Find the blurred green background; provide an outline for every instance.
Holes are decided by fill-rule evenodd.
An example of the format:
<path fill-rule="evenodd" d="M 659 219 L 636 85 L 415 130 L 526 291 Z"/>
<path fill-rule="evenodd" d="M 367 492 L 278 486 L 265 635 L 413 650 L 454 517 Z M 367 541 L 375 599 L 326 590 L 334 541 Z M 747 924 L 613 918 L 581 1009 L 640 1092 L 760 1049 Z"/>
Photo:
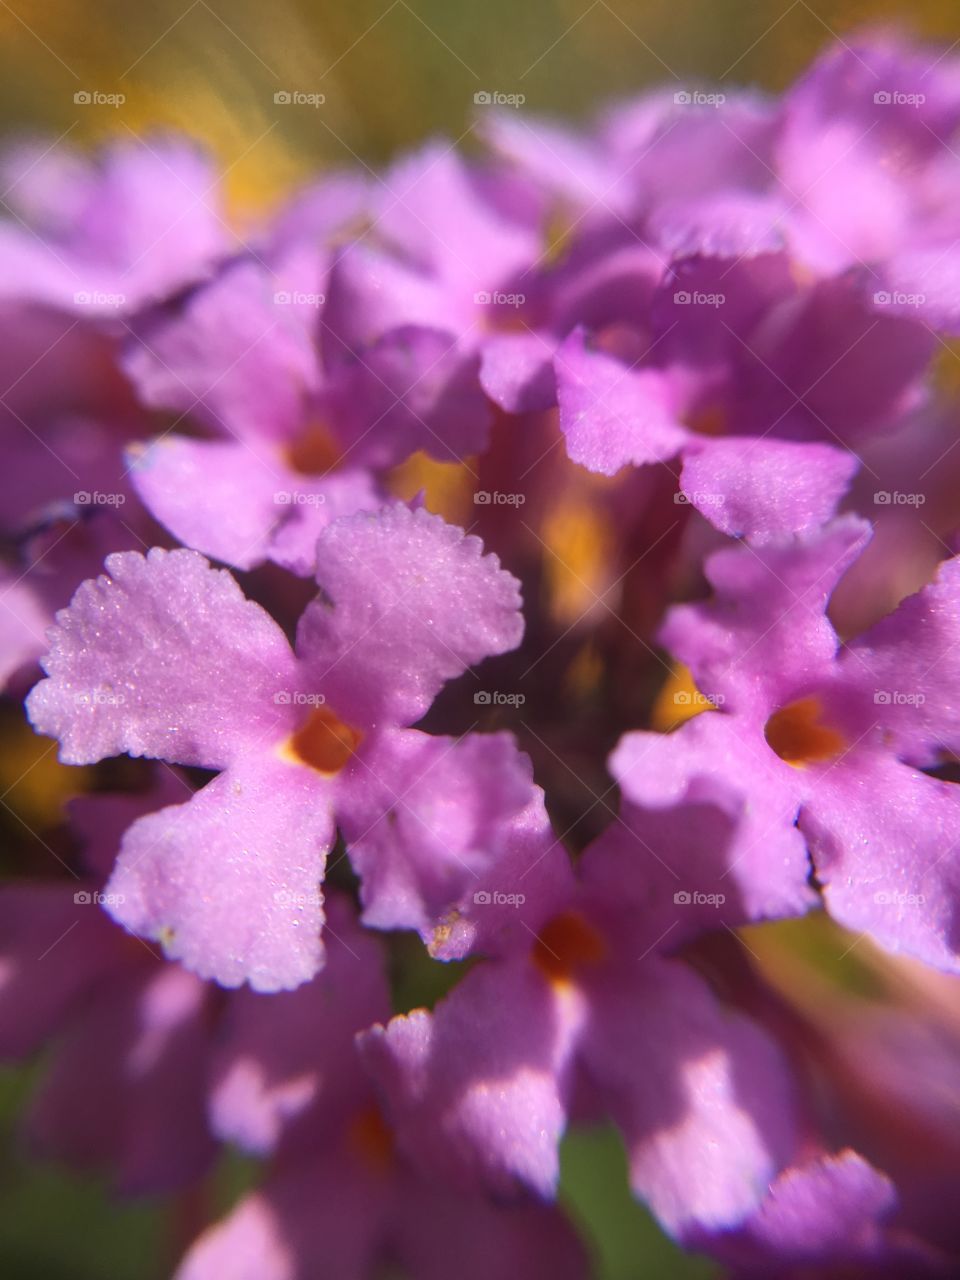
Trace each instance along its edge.
<path fill-rule="evenodd" d="M 4 0 L 0 5 L 0 111 L 7 128 L 82 139 L 164 124 L 183 127 L 208 140 L 220 157 L 233 198 L 241 203 L 271 201 L 316 164 L 374 163 L 405 145 L 438 132 L 458 139 L 471 129 L 474 93 L 483 89 L 525 94 L 527 111 L 582 116 L 599 100 L 664 80 L 723 80 L 783 87 L 825 41 L 870 21 L 895 20 L 952 44 L 960 30 L 956 6 L 948 0 L 830 0 L 759 3 L 755 0 L 517 0 L 275 0 L 152 0 L 142 6 L 119 0 L 82 4 L 72 0 Z M 322 108 L 274 104 L 277 90 L 325 94 Z M 124 93 L 123 106 L 75 105 L 75 92 Z"/>
<path fill-rule="evenodd" d="M 952 45 L 960 33 L 957 0 L 884 0 L 880 3 L 734 0 L 364 0 L 229 0 L 152 0 L 140 6 L 125 0 L 0 0 L 0 114 L 7 137 L 27 133 L 73 145 L 165 126 L 184 129 L 209 144 L 218 158 L 232 211 L 241 219 L 273 205 L 316 168 L 381 163 L 399 149 L 436 133 L 466 142 L 474 119 L 473 95 L 482 90 L 525 95 L 524 111 L 582 118 L 601 102 L 659 82 L 724 81 L 780 89 L 832 38 L 870 22 L 891 20 Z M 111 1205 L 100 1188 L 59 1170 L 26 1165 L 12 1137 L 14 1111 L 30 1085 L 30 1071 L 0 1072 L 0 1122 L 6 1132 L 0 1164 L 0 1275 L 11 1280 L 95 1280 L 150 1280 L 167 1274 L 191 1206 Z M 603 1280 L 673 1280 L 717 1274 L 702 1260 L 683 1258 L 626 1192 L 623 1153 L 611 1132 L 568 1138 L 563 1152 L 564 1198 L 591 1238 Z M 231 1165 L 225 1171 L 217 1197 L 226 1204 L 249 1178 L 249 1171 Z M 275 104 L 274 95 L 282 90 L 325 95 L 322 107 Z M 124 94 L 122 106 L 78 104 L 76 93 Z"/>

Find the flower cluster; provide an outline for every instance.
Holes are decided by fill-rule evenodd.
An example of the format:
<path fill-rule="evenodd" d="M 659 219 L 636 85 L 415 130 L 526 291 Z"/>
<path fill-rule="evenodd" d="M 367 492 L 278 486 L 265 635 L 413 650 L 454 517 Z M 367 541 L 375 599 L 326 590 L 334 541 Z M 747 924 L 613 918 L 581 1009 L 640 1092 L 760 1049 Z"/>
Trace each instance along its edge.
<path fill-rule="evenodd" d="M 377 175 L 327 174 L 243 239 L 226 223 L 209 163 L 182 139 L 130 141 L 90 159 L 20 147 L 3 158 L 18 216 L 0 228 L 6 383 L 0 676 L 78 776 L 59 866 L 18 873 L 0 886 L 0 1045 L 12 1059 L 53 1049 L 24 1124 L 40 1150 L 106 1173 L 121 1191 L 181 1191 L 207 1178 L 226 1143 L 270 1160 L 260 1184 L 186 1248 L 178 1280 L 358 1280 L 391 1265 L 414 1277 L 586 1277 L 590 1260 L 558 1198 L 561 1140 L 574 1127 L 608 1122 L 623 1139 L 631 1189 L 673 1239 L 746 1275 L 949 1274 L 955 1266 L 957 974 L 960 970 L 960 523 L 951 337 L 960 332 L 960 67 L 955 55 L 877 33 L 831 49 L 784 95 L 652 92 L 577 132 L 512 111 L 484 111 L 485 151 L 472 161 L 435 142 Z M 800 984 L 782 931 L 801 918 L 862 949 L 887 1001 L 869 1009 L 812 974 Z M 446 988 L 418 1003 L 404 931 Z M 892 1098 L 914 1126 L 898 1144 L 881 1116 Z"/>

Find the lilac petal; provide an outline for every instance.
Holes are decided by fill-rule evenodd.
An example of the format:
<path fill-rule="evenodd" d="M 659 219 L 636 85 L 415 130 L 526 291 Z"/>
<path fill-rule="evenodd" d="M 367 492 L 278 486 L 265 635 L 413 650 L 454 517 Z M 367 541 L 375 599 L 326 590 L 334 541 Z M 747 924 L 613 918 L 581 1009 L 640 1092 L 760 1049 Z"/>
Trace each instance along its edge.
<path fill-rule="evenodd" d="M 728 535 L 762 538 L 818 527 L 830 519 L 859 465 L 856 456 L 824 444 L 729 437 L 713 441 L 693 444 L 686 449 L 680 483 L 681 493 L 716 527 Z"/>
<path fill-rule="evenodd" d="M 706 604 L 683 605 L 671 609 L 660 634 L 661 642 L 692 670 L 699 689 L 710 698 L 723 697 L 725 710 L 752 710 L 766 717 L 776 706 L 784 704 L 800 684 L 822 679 L 840 645 L 825 612 L 832 590 L 871 536 L 868 523 L 848 515 L 821 529 L 762 544 L 721 550 L 708 557 L 705 571 L 716 595 Z"/>
<path fill-rule="evenodd" d="M 887 950 L 910 954 L 940 969 L 960 973 L 960 925 L 956 909 L 960 888 L 960 853 L 957 836 L 960 813 L 960 794 L 954 784 L 930 778 L 887 756 L 875 753 L 846 757 L 843 768 L 829 770 L 809 796 L 801 814 L 800 827 L 807 840 L 829 912 L 846 928 L 866 932 Z"/>
<path fill-rule="evenodd" d="M 35 1051 L 61 1025 L 75 1001 L 107 976 L 118 961 L 118 949 L 123 937 L 110 924 L 93 898 L 93 889 L 89 881 L 72 880 L 68 883 L 7 883 L 0 894 L 0 1058 L 17 1060 Z"/>
<path fill-rule="evenodd" d="M 325 366 L 332 371 L 346 363 L 363 358 L 365 352 L 391 331 L 406 327 L 430 328 L 456 335 L 476 312 L 472 298 L 453 298 L 428 274 L 360 240 L 345 247 L 331 266 L 323 315 L 322 342 Z"/>
<path fill-rule="evenodd" d="M 414 511 L 398 503 L 375 514 L 360 514 L 334 522 L 321 535 L 318 545 L 318 581 L 324 596 L 307 607 L 298 626 L 297 649 L 314 679 L 341 715 L 354 724 L 412 723 L 427 710 L 442 685 L 488 655 L 509 651 L 519 644 L 523 630 L 518 584 L 491 553 L 484 556 L 481 541 L 422 509 Z"/>
<path fill-rule="evenodd" d="M 461 349 L 451 332 L 425 326 L 408 325 L 395 329 L 377 340 L 355 363 L 336 372 L 326 390 L 325 401 L 346 457 L 352 464 L 386 467 L 400 462 L 419 449 L 442 461 L 460 461 L 487 448 L 492 414 L 477 381 L 478 357 Z"/>
<path fill-rule="evenodd" d="M 214 1064 L 214 1080 L 211 1097 L 211 1125 L 219 1137 L 259 1154 L 274 1150 L 283 1135 L 296 1139 L 316 1132 L 304 1123 L 310 1113 L 320 1111 L 329 1121 L 365 1104 L 368 1085 L 358 1070 L 352 1036 L 387 1014 L 390 1004 L 382 949 L 373 934 L 358 925 L 351 906 L 335 894 L 326 901 L 324 969 L 310 982 L 293 991 L 268 996 L 242 989 L 231 997 Z"/>
<path fill-rule="evenodd" d="M 404 730 L 387 730 L 359 753 L 337 781 L 337 815 L 353 866 L 362 880 L 363 922 L 380 929 L 414 928 L 428 939 L 450 909 L 466 894 L 478 889 L 506 851 L 516 817 L 534 795 L 531 764 L 509 734 L 470 734 L 459 740 Z"/>
<path fill-rule="evenodd" d="M 776 1179 L 756 1213 L 737 1233 L 727 1236 L 698 1236 L 692 1243 L 714 1253 L 750 1274 L 761 1274 L 772 1265 L 829 1263 L 835 1266 L 841 1259 L 850 1261 L 872 1259 L 880 1261 L 889 1250 L 883 1223 L 896 1206 L 897 1196 L 892 1181 L 849 1148 L 832 1156 L 822 1156 L 787 1169 Z"/>
<path fill-rule="evenodd" d="M 207 273 L 216 257 L 227 250 L 232 240 L 219 212 L 218 185 L 210 163 L 191 143 L 156 137 L 147 141 L 117 142 L 104 149 L 92 163 L 64 161 L 56 147 L 38 158 L 25 155 L 18 173 L 6 169 L 12 193 L 18 190 L 25 218 L 0 228 L 0 259 L 9 259 L 10 271 L 3 270 L 3 293 L 50 303 L 84 316 L 135 309 L 154 299 L 170 295 Z"/>
<path fill-rule="evenodd" d="M 122 360 L 142 402 L 153 408 L 171 409 L 205 423 L 222 434 L 244 438 L 288 439 L 302 423 L 308 398 L 318 388 L 319 374 L 313 341 L 298 309 L 289 303 L 289 293 L 280 289 L 277 279 L 255 263 L 241 259 L 227 266 L 212 282 L 197 289 L 189 297 L 138 319 Z"/>
<path fill-rule="evenodd" d="M 36 661 L 46 648 L 45 633 L 50 621 L 49 612 L 26 579 L 20 574 L 3 571 L 0 575 L 0 688 L 4 687 L 20 668 Z"/>
<path fill-rule="evenodd" d="M 876 277 L 872 276 L 872 288 L 868 285 L 878 312 L 897 314 L 920 322 L 944 333 L 954 335 L 960 334 L 960 255 L 952 240 L 946 245 L 911 249 L 896 255 L 883 267 L 880 289 Z"/>
<path fill-rule="evenodd" d="M 538 412 L 553 407 L 557 402 L 556 379 L 554 369 L 555 341 L 536 333 L 493 335 L 484 342 L 479 380 L 485 392 L 500 408 L 509 413 Z"/>
<path fill-rule="evenodd" d="M 704 929 L 801 914 L 819 901 L 808 884 L 809 864 L 804 842 L 795 826 L 799 808 L 798 789 L 763 742 L 754 742 L 732 717 L 707 711 L 671 734 L 633 733 L 622 738 L 609 764 L 626 800 L 622 821 L 614 824 L 584 856 L 584 871 L 589 883 L 604 884 L 642 904 L 647 929 L 672 949 Z"/>
<path fill-rule="evenodd" d="M 883 728 L 885 739 L 895 751 L 920 764 L 935 764 L 948 754 L 960 754 L 960 708 L 949 692 L 960 685 L 960 559 L 942 561 L 936 579 L 917 593 L 903 600 L 897 609 L 851 643 L 840 657 L 845 681 L 860 693 L 874 718 Z"/>
<path fill-rule="evenodd" d="M 363 1034 L 359 1039 L 361 1055 L 385 1101 L 401 1149 L 425 1171 L 468 1188 L 482 1182 L 503 1193 L 515 1192 L 519 1181 L 546 1198 L 554 1195 L 559 1171 L 557 1145 L 566 1122 L 572 1029 L 577 1014 L 554 1003 L 549 986 L 533 966 L 524 960 L 508 965 L 493 963 L 476 968 L 430 1013 L 419 1009 Z"/>
<path fill-rule="evenodd" d="M 575 210 L 613 211 L 621 206 L 616 194 L 616 157 L 577 132 L 548 119 L 528 118 L 524 112 L 485 109 L 481 132 L 490 146 L 513 163 L 547 192 Z"/>
<path fill-rule="evenodd" d="M 239 569 L 249 569 L 269 559 L 303 576 L 313 576 L 316 568 L 316 541 L 321 530 L 332 520 L 360 509 L 373 509 L 380 505 L 369 474 L 357 468 L 315 477 L 295 473 L 278 457 L 243 444 L 198 441 L 176 436 L 166 436 L 130 451 L 133 486 L 151 513 L 183 544 Z"/>
<path fill-rule="evenodd" d="M 474 293 L 503 284 L 536 257 L 540 250 L 539 237 L 532 228 L 504 218 L 482 195 L 465 164 L 450 145 L 435 142 L 401 158 L 385 176 L 377 223 L 378 231 L 410 257 L 441 277 L 452 294 L 471 299 Z"/>
<path fill-rule="evenodd" d="M 190 970 L 232 988 L 246 981 L 258 992 L 291 989 L 310 979 L 322 964 L 322 880 L 325 857 L 334 840 L 328 782 L 308 766 L 261 756 L 243 758 L 184 803 L 141 818 L 126 834 L 107 890 L 119 900 L 109 908 L 113 917 L 131 931 L 161 941 L 169 958 L 181 960 Z"/>
<path fill-rule="evenodd" d="M 784 236 L 781 223 L 786 207 L 780 198 L 766 194 L 725 192 L 688 201 L 666 201 L 651 218 L 651 228 L 655 242 L 670 260 L 698 257 L 712 257 L 734 260 L 755 255 L 779 253 L 784 247 Z"/>
<path fill-rule="evenodd" d="M 529 951 L 531 934 L 536 935 L 545 922 L 562 912 L 574 893 L 574 873 L 571 860 L 562 842 L 555 837 L 540 789 L 535 787 L 535 794 L 524 810 L 505 826 L 497 859 L 478 886 L 471 890 L 450 910 L 427 941 L 431 954 L 439 960 L 458 960 L 472 955 L 505 956 Z"/>
<path fill-rule="evenodd" d="M 922 189 L 924 166 L 949 140 L 959 120 L 955 63 L 938 50 L 912 49 L 902 39 L 881 34 L 839 43 L 828 50 L 785 96 L 777 165 L 792 201 L 800 206 L 791 214 L 792 234 L 800 253 L 815 270 L 833 273 L 853 263 L 883 259 L 909 235 L 916 218 L 917 191 Z M 918 101 L 891 102 L 892 94 L 917 95 Z"/>
<path fill-rule="evenodd" d="M 374 1275 L 384 1252 L 383 1223 L 394 1193 L 392 1183 L 358 1168 L 356 1157 L 348 1160 L 341 1149 L 330 1154 L 320 1153 L 309 1163 L 297 1162 L 277 1170 L 262 1189 L 244 1196 L 226 1217 L 199 1235 L 176 1271 L 174 1280 L 300 1280 L 321 1275 L 325 1280 L 359 1280 Z"/>
<path fill-rule="evenodd" d="M 566 438 L 569 457 L 592 471 L 611 476 L 625 466 L 664 461 L 675 455 L 689 438 L 689 433 L 677 420 L 672 409 L 669 384 L 663 372 L 652 369 L 634 370 L 600 351 L 589 351 L 583 331 L 575 331 L 563 344 L 556 358 L 557 393 L 560 409 L 560 426 Z"/>
<path fill-rule="evenodd" d="M 35 686 L 28 700 L 28 712 L 36 730 L 61 739 L 61 759 L 80 765 L 124 752 L 213 768 L 226 766 L 242 747 L 272 733 L 281 737 L 293 710 L 275 705 L 275 692 L 294 687 L 296 671 L 295 659 L 282 632 L 260 606 L 246 600 L 230 574 L 212 569 L 198 553 L 186 550 L 152 549 L 146 557 L 131 551 L 108 556 L 105 575 L 81 585 L 68 608 L 60 611 L 49 635 L 50 653 L 42 662 L 49 677 Z"/>
<path fill-rule="evenodd" d="M 585 1251 L 562 1208 L 535 1203 L 497 1204 L 480 1197 L 461 1196 L 441 1184 L 407 1178 L 397 1214 L 397 1252 L 405 1262 L 408 1274 L 422 1280 L 485 1280 L 495 1277 L 522 1277 L 526 1280 L 585 1280 L 589 1273 Z"/>
<path fill-rule="evenodd" d="M 889 312 L 889 308 L 875 309 L 863 295 L 862 285 L 850 276 L 821 281 L 803 293 L 749 341 L 754 360 L 745 398 L 763 406 L 763 427 L 779 422 L 793 424 L 807 436 L 827 436 L 831 443 L 845 443 L 899 424 L 905 413 L 922 405 L 927 397 L 926 375 L 937 346 L 935 335 L 923 325 Z"/>
<path fill-rule="evenodd" d="M 676 962 L 653 960 L 626 980 L 607 982 L 593 992 L 590 1035 L 583 1042 L 584 1065 L 604 1095 L 627 1145 L 631 1186 L 649 1205 L 666 1230 L 679 1237 L 694 1227 L 722 1228 L 737 1225 L 759 1205 L 769 1183 L 793 1152 L 796 1139 L 789 1076 L 775 1044 L 747 1019 L 721 1010 L 704 982 Z"/>
<path fill-rule="evenodd" d="M 129 969 L 115 967 L 108 984 L 103 982 L 59 1044 L 57 1054 L 32 1103 L 27 1120 L 27 1135 L 42 1155 L 58 1157 L 81 1169 L 109 1169 L 118 1190 L 126 1194 L 173 1189 L 204 1175 L 216 1152 L 205 1118 L 209 1036 L 207 992 L 200 980 L 176 966 L 150 965 L 147 970 Z"/>

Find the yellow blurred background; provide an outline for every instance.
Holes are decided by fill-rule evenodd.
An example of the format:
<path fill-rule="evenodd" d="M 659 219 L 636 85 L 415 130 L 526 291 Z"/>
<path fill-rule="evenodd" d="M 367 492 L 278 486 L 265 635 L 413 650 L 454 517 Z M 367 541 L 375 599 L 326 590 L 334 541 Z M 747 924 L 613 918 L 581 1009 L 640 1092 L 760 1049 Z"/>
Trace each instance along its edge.
<path fill-rule="evenodd" d="M 938 0 L 809 3 L 805 0 L 615 0 L 337 0 L 152 0 L 140 6 L 127 1 L 0 0 L 0 111 L 5 132 L 34 132 L 71 142 L 163 126 L 181 127 L 210 144 L 219 158 L 234 208 L 261 208 L 272 203 L 313 168 L 379 162 L 402 146 L 435 133 L 466 140 L 474 115 L 473 94 L 482 90 L 524 94 L 525 111 L 581 116 L 598 101 L 662 81 L 726 81 L 781 88 L 825 41 L 870 21 L 894 20 L 951 43 L 960 31 L 956 5 Z M 276 93 L 323 94 L 323 106 L 275 102 Z M 78 94 L 124 95 L 119 106 L 74 101 Z"/>

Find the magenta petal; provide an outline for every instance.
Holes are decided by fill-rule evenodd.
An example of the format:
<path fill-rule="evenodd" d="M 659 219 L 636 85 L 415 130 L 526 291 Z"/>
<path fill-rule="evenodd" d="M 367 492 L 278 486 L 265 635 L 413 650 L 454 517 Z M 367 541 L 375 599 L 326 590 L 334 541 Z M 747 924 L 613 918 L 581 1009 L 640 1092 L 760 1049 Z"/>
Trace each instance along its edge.
<path fill-rule="evenodd" d="M 308 326 L 277 278 L 252 261 L 240 260 L 226 267 L 215 280 L 197 289 L 185 302 L 179 301 L 139 319 L 125 350 L 124 365 L 143 402 L 150 407 L 170 409 L 203 422 L 223 434 L 245 438 L 289 438 L 303 421 L 307 397 L 318 388 L 319 372 L 314 344 Z"/>
<path fill-rule="evenodd" d="M 94 902 L 91 882 L 73 879 L 67 882 L 5 884 L 0 895 L 0 1058 L 17 1059 L 35 1051 L 49 1035 L 59 1027 L 70 1007 L 116 965 L 121 935 L 105 917 L 98 902 Z"/>
<path fill-rule="evenodd" d="M 708 557 L 705 571 L 716 595 L 706 604 L 681 605 L 670 610 L 660 634 L 661 642 L 692 670 L 701 692 L 712 698 L 724 698 L 724 710 L 750 710 L 764 717 L 788 699 L 799 685 L 823 679 L 838 651 L 839 641 L 826 615 L 826 605 L 839 579 L 861 551 L 871 533 L 866 522 L 848 515 L 821 529 L 758 545 L 722 549 Z"/>
<path fill-rule="evenodd" d="M 799 809 L 799 791 L 774 755 L 731 716 L 706 711 L 672 734 L 632 733 L 622 738 L 609 764 L 626 800 L 622 820 L 612 825 L 584 857 L 584 871 L 590 882 L 604 884 L 642 904 L 647 929 L 671 949 L 700 930 L 804 913 L 819 901 L 808 883 L 809 862 L 803 838 L 795 827 Z"/>
<path fill-rule="evenodd" d="M 557 396 L 560 408 L 560 426 L 566 438 L 569 457 L 592 471 L 611 476 L 625 466 L 663 461 L 677 454 L 690 435 L 674 416 L 667 378 L 659 369 L 634 370 L 600 351 L 589 351 L 583 331 L 575 331 L 562 345 L 556 359 Z"/>
<path fill-rule="evenodd" d="M 536 412 L 553 407 L 557 400 L 554 358 L 557 344 L 554 340 L 536 333 L 523 334 L 495 334 L 484 341 L 479 379 L 486 394 L 504 411 L 510 413 Z"/>
<path fill-rule="evenodd" d="M 185 545 L 240 569 L 248 569 L 269 559 L 303 576 L 313 576 L 316 566 L 316 540 L 321 530 L 332 520 L 360 509 L 373 509 L 380 504 L 369 474 L 361 470 L 335 472 L 321 477 L 305 476 L 292 471 L 279 457 L 244 444 L 198 441 L 167 435 L 145 447 L 132 450 L 131 476 L 136 490 L 152 514 Z"/>
<path fill-rule="evenodd" d="M 669 1232 L 681 1236 L 693 1227 L 720 1228 L 738 1224 L 759 1205 L 768 1184 L 795 1150 L 793 1103 L 786 1066 L 773 1042 L 746 1018 L 723 1012 L 704 983 L 686 968 L 672 961 L 652 961 L 632 980 L 608 983 L 594 993 L 590 1035 L 583 1039 L 584 1066 L 603 1091 L 627 1144 L 631 1184 Z"/>
<path fill-rule="evenodd" d="M 833 514 L 859 465 L 857 457 L 825 444 L 730 437 L 691 445 L 685 450 L 680 485 L 683 495 L 716 527 L 728 535 L 761 538 L 814 528 L 824 524 Z"/>
<path fill-rule="evenodd" d="M 960 754 L 960 705 L 951 693 L 960 683 L 960 558 L 941 562 L 936 579 L 919 592 L 903 600 L 893 612 L 851 643 L 841 657 L 844 679 L 859 691 L 893 749 L 920 764 L 936 764 L 949 753 Z"/>
<path fill-rule="evenodd" d="M 382 949 L 375 936 L 358 925 L 351 905 L 335 895 L 325 901 L 325 966 L 313 980 L 294 991 L 268 995 L 242 989 L 231 996 L 214 1063 L 214 1078 L 211 1100 L 211 1125 L 218 1136 L 256 1153 L 274 1150 L 282 1136 L 310 1144 L 317 1129 L 306 1121 L 312 1112 L 339 1122 L 350 1108 L 364 1106 L 369 1085 L 357 1069 L 353 1035 L 387 1014 L 390 1004 Z"/>
<path fill-rule="evenodd" d="M 738 1232 L 722 1236 L 698 1236 L 690 1243 L 704 1248 L 739 1269 L 736 1274 L 763 1276 L 772 1267 L 824 1263 L 834 1270 L 841 1259 L 862 1264 L 872 1259 L 885 1276 L 898 1274 L 895 1260 L 898 1251 L 885 1230 L 885 1219 L 889 1218 L 897 1203 L 896 1189 L 889 1179 L 849 1148 L 832 1156 L 822 1156 L 788 1168 L 774 1182 L 756 1213 Z M 900 1259 L 903 1274 L 939 1274 L 921 1265 L 915 1273 L 920 1257 L 909 1257 L 909 1245 Z"/>
<path fill-rule="evenodd" d="M 32 689 L 27 709 L 36 730 L 61 739 L 61 758 L 69 763 L 89 763 L 123 752 L 212 768 L 225 766 L 243 745 L 261 740 L 266 733 L 281 737 L 292 710 L 276 705 L 275 693 L 295 687 L 296 662 L 283 634 L 260 606 L 246 600 L 230 574 L 213 568 L 195 551 L 152 549 L 146 557 L 131 551 L 108 556 L 105 575 L 83 583 L 49 634 L 50 652 L 43 662 L 48 677 Z"/>
<path fill-rule="evenodd" d="M 340 714 L 360 727 L 377 723 L 412 723 L 427 710 L 442 685 L 488 655 L 509 651 L 519 644 L 523 629 L 518 584 L 491 553 L 484 556 L 481 541 L 422 509 L 415 512 L 397 503 L 376 514 L 360 514 L 334 522 L 321 535 L 318 545 L 318 581 L 324 595 L 306 608 L 298 627 L 297 650 L 315 679 Z"/>
<path fill-rule="evenodd" d="M 953 784 L 930 778 L 885 755 L 849 756 L 843 767 L 826 772 L 805 805 L 799 824 L 808 842 L 830 915 L 848 928 L 868 933 L 887 950 L 907 953 L 939 968 L 960 973 L 960 922 L 956 905 L 960 897 L 960 854 L 956 845 L 960 817 L 960 790 Z"/>
<path fill-rule="evenodd" d="M 171 1189 L 188 1183 L 205 1173 L 216 1153 L 205 1115 L 209 1040 L 207 990 L 197 978 L 176 966 L 152 964 L 144 953 L 149 967 L 111 973 L 109 984 L 102 984 L 66 1031 L 31 1107 L 27 1125 L 28 1137 L 44 1156 L 56 1156 L 81 1169 L 110 1169 L 117 1187 L 127 1194 Z"/>
<path fill-rule="evenodd" d="M 242 759 L 195 794 L 189 802 L 143 817 L 127 831 L 107 890 L 118 898 L 110 913 L 129 930 L 160 941 L 170 959 L 178 959 L 201 976 L 233 988 L 246 981 L 258 992 L 291 989 L 312 977 L 322 964 L 322 879 L 325 857 L 334 839 L 327 781 L 306 766 L 257 756 Z"/>
<path fill-rule="evenodd" d="M 461 897 L 478 889 L 508 847 L 514 819 L 534 795 L 531 765 L 509 734 L 470 734 L 460 739 L 428 735 L 410 729 L 385 732 L 357 756 L 348 776 L 342 775 L 337 784 L 337 815 L 353 866 L 362 880 L 363 921 L 376 928 L 416 928 L 427 938 Z"/>
<path fill-rule="evenodd" d="M 374 1275 L 384 1250 L 383 1221 L 392 1198 L 392 1185 L 354 1170 L 355 1160 L 346 1160 L 343 1150 L 319 1153 L 309 1165 L 299 1162 L 278 1170 L 261 1189 L 243 1197 L 224 1219 L 214 1224 L 196 1239 L 175 1273 L 175 1280 L 306 1280 L 322 1276 L 324 1280 L 361 1280 Z"/>
<path fill-rule="evenodd" d="M 554 1194 L 559 1170 L 557 1145 L 565 1124 L 571 1048 L 570 1026 L 552 1000 L 549 987 L 532 965 L 523 960 L 511 965 L 492 963 L 472 970 L 432 1013 L 420 1009 L 360 1036 L 361 1054 L 386 1102 L 401 1148 L 426 1170 L 468 1188 L 480 1180 L 503 1193 L 515 1191 L 519 1180 L 547 1198 Z"/>

